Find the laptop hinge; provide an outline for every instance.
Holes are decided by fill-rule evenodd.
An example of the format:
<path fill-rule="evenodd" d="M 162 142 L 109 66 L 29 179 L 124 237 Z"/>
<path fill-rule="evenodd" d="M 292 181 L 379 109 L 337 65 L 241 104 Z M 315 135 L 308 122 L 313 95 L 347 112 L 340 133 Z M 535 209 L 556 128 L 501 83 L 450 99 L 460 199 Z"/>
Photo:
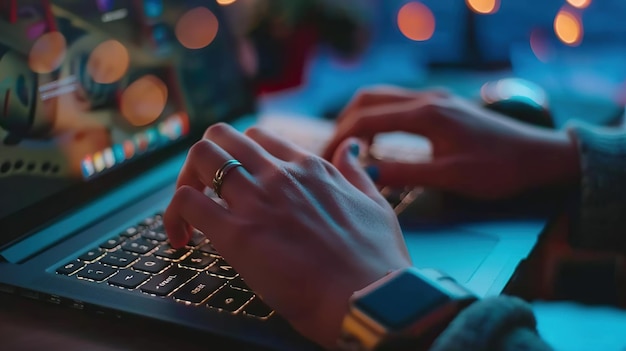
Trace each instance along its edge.
<path fill-rule="evenodd" d="M 177 175 L 185 159 L 185 152 L 179 156 L 175 157 L 150 171 L 124 184 L 110 193 L 86 205 L 52 224 L 46 228 L 35 233 L 9 246 L 0 252 L 0 256 L 11 263 L 20 263 L 35 255 L 45 249 L 77 233 L 82 229 L 124 208 L 126 204 L 137 199 L 141 195 L 151 192 L 175 181 Z"/>

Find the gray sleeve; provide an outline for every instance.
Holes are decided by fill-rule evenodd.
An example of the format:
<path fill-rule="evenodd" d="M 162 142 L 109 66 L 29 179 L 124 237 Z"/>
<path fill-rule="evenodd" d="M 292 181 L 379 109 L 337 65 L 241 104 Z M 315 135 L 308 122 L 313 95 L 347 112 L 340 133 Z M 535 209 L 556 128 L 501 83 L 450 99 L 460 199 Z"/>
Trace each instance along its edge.
<path fill-rule="evenodd" d="M 592 127 L 575 121 L 568 126 L 569 133 L 578 142 L 581 158 L 581 187 L 579 213 L 573 218 L 572 235 L 572 242 L 575 246 L 593 249 L 626 251 L 626 130 L 621 129 Z"/>
<path fill-rule="evenodd" d="M 553 350 L 539 336 L 536 329 L 536 321 L 530 306 L 522 300 L 514 297 L 500 296 L 501 297 L 490 298 L 474 303 L 463 311 L 459 315 L 437 339 L 429 351 L 546 351 Z"/>

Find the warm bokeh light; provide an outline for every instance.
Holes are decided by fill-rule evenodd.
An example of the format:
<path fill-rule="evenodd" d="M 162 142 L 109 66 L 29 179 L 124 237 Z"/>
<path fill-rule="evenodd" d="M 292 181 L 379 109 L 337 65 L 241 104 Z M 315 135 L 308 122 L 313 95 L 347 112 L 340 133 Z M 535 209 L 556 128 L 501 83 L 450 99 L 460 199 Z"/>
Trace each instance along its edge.
<path fill-rule="evenodd" d="M 168 90 L 166 84 L 156 76 L 148 75 L 138 79 L 128 86 L 121 96 L 120 101 L 120 110 L 123 116 L 134 126 L 144 126 L 153 123 L 162 113 L 166 106 L 168 95 Z"/>
<path fill-rule="evenodd" d="M 90 56 L 87 65 L 87 71 L 95 82 L 102 84 L 110 84 L 119 81 L 126 73 L 129 67 L 130 61 L 130 57 L 127 49 L 119 41 L 113 40 L 108 40 L 98 45 L 93 51 Z"/>
<path fill-rule="evenodd" d="M 554 21 L 554 29 L 557 36 L 563 43 L 572 46 L 577 46 L 582 42 L 583 34 L 583 27 L 580 18 L 575 14 L 565 9 L 561 9 L 557 14 Z"/>
<path fill-rule="evenodd" d="M 466 0 L 466 3 L 469 8 L 476 13 L 483 14 L 494 14 L 499 10 L 500 6 L 500 0 Z"/>
<path fill-rule="evenodd" d="M 219 25 L 216 16 L 208 9 L 204 7 L 197 7 L 184 14 L 178 21 L 175 29 L 176 37 L 183 46 L 189 49 L 200 49 L 209 45 L 215 38 L 217 34 Z"/>
<path fill-rule="evenodd" d="M 217 0 L 217 3 L 221 5 L 229 5 L 235 2 L 237 0 Z"/>
<path fill-rule="evenodd" d="M 412 40 L 417 41 L 425 41 L 431 38 L 435 30 L 435 19 L 431 10 L 425 5 L 419 2 L 410 2 L 401 7 L 398 13 L 398 26 L 403 35 Z"/>
<path fill-rule="evenodd" d="M 62 64 L 67 52 L 67 45 L 65 37 L 58 30 L 53 32 L 45 33 L 36 40 L 29 53 L 29 66 L 33 72 L 44 74 L 54 71 Z"/>
<path fill-rule="evenodd" d="M 550 59 L 551 54 L 550 45 L 544 32 L 540 29 L 533 29 L 530 35 L 530 46 L 533 53 L 537 58 L 540 62 L 547 63 Z"/>
<path fill-rule="evenodd" d="M 570 5 L 580 9 L 584 9 L 588 7 L 591 3 L 591 0 L 567 0 L 567 1 Z"/>

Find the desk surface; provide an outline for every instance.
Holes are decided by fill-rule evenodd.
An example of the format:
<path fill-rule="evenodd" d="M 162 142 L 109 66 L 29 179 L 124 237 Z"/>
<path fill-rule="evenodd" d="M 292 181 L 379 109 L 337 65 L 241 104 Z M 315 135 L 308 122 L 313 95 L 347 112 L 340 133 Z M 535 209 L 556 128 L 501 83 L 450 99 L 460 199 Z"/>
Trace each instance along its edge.
<path fill-rule="evenodd" d="M 0 294 L 0 337 L 2 350 L 82 350 L 99 351 L 122 350 L 145 350 L 158 351 L 183 350 L 187 351 L 200 350 L 248 350 L 263 351 L 257 348 L 197 332 L 172 327 L 162 324 L 140 319 L 118 319 L 111 317 L 99 316 L 80 311 L 6 294 Z"/>

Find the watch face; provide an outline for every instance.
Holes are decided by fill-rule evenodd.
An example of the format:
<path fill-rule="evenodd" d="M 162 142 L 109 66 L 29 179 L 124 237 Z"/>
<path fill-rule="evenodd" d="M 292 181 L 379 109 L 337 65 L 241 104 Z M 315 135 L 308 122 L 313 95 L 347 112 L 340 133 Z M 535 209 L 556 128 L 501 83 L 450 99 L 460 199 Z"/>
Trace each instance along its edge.
<path fill-rule="evenodd" d="M 358 299 L 353 303 L 356 307 L 371 318 L 389 329 L 399 331 L 450 301 L 450 297 L 417 276 L 409 272 L 405 271 L 377 289 Z"/>

